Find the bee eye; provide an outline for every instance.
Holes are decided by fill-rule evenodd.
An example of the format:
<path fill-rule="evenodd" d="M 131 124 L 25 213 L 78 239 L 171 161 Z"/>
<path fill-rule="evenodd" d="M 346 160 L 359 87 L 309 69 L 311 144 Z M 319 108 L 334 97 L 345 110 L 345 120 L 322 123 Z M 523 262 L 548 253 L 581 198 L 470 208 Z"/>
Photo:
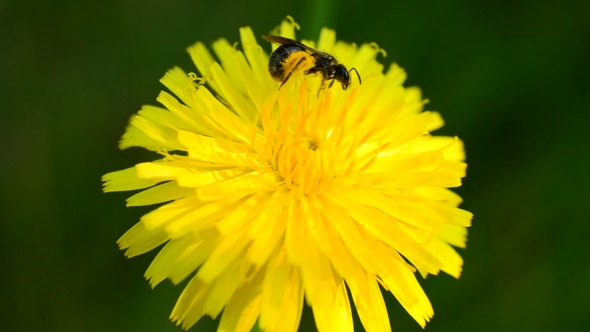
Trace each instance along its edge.
<path fill-rule="evenodd" d="M 339 75 L 343 78 L 347 80 L 349 79 L 349 73 L 347 69 L 343 66 L 343 65 L 339 67 Z"/>

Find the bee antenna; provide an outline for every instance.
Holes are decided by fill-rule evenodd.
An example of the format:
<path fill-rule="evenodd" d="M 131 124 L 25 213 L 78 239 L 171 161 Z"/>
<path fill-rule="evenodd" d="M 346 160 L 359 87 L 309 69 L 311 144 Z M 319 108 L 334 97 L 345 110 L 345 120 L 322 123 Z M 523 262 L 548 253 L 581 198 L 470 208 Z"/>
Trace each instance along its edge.
<path fill-rule="evenodd" d="M 350 72 L 354 71 L 356 73 L 359 80 L 359 84 L 362 84 L 361 78 L 359 72 L 355 69 L 357 68 L 354 68 L 350 69 Z"/>

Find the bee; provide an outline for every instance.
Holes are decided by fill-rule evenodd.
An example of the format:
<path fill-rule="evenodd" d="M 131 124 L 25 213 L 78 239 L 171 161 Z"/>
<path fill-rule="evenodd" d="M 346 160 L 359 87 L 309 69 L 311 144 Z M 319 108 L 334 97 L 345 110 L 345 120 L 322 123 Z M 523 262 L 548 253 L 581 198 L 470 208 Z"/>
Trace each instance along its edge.
<path fill-rule="evenodd" d="M 331 55 L 314 49 L 294 40 L 285 37 L 264 35 L 262 37 L 269 42 L 280 44 L 278 48 L 273 51 L 270 57 L 268 69 L 271 75 L 276 81 L 281 82 L 280 88 L 287 82 L 290 77 L 298 68 L 309 67 L 305 72 L 306 75 L 318 73 L 322 75 L 322 82 L 321 86 L 324 87 L 325 80 L 331 80 L 329 87 L 332 87 L 334 81 L 340 82 L 344 91 L 350 86 L 350 72 L 354 70 L 361 84 L 361 76 L 355 68 L 348 70 Z"/>

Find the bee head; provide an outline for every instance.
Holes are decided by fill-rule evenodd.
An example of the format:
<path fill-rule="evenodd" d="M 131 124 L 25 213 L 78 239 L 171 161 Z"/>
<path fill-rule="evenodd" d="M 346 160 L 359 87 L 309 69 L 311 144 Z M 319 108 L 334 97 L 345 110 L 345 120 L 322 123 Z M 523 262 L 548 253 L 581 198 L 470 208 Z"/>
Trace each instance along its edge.
<path fill-rule="evenodd" d="M 332 66 L 333 74 L 333 78 L 341 83 L 342 85 L 343 90 L 346 90 L 350 84 L 350 77 L 349 72 L 344 65 L 340 64 L 337 64 Z"/>

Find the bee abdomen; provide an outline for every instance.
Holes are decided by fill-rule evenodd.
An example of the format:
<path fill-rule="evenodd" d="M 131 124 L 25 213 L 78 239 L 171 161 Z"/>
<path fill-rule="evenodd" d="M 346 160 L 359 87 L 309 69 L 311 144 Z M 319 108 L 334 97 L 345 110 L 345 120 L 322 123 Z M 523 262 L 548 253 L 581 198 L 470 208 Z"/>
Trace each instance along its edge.
<path fill-rule="evenodd" d="M 304 47 L 294 44 L 285 44 L 279 46 L 270 56 L 268 68 L 269 72 L 274 79 L 279 82 L 283 81 L 285 73 L 285 61 L 292 53 L 296 52 L 305 51 Z"/>

